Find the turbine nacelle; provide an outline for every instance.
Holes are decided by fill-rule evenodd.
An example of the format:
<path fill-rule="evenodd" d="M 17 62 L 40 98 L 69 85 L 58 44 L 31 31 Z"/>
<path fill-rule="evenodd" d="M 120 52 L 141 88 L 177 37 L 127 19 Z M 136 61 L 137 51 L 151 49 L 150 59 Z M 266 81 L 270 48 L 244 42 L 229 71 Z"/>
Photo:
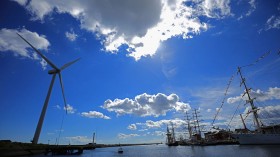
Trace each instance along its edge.
<path fill-rule="evenodd" d="M 50 70 L 49 69 L 48 74 L 56 74 L 60 72 L 60 70 L 54 69 Z"/>

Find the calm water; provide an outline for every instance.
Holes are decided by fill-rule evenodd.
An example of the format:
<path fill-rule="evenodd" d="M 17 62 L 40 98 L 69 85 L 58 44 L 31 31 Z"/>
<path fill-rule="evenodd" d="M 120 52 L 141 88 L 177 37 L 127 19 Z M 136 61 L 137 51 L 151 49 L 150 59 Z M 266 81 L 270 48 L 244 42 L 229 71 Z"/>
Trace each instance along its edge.
<path fill-rule="evenodd" d="M 186 146 L 168 147 L 164 145 L 152 145 L 150 146 L 137 146 L 123 147 L 124 153 L 119 155 L 117 152 L 118 147 L 112 148 L 100 148 L 93 150 L 85 150 L 83 154 L 78 157 L 166 157 L 223 157 L 280 157 L 280 146 L 243 146 L 235 145 L 213 146 Z M 44 155 L 40 156 L 41 157 Z"/>

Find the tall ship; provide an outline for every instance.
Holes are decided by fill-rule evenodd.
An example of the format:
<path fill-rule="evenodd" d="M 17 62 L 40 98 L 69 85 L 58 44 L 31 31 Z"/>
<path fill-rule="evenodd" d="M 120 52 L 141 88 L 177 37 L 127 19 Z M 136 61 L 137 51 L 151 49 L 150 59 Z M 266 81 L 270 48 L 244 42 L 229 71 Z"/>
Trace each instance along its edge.
<path fill-rule="evenodd" d="M 186 112 L 187 120 L 187 126 L 189 135 L 189 139 L 188 144 L 191 145 L 199 145 L 203 143 L 204 143 L 204 138 L 203 140 L 202 135 L 201 126 L 199 122 L 200 122 L 200 121 L 198 117 L 201 117 L 197 114 L 199 113 L 197 109 L 194 109 L 194 111 L 192 115 L 192 119 L 194 120 L 190 121 L 190 119 L 187 113 Z"/>
<path fill-rule="evenodd" d="M 176 142 L 174 127 L 172 122 L 171 125 L 171 132 L 168 126 L 167 127 L 167 134 L 166 132 L 167 137 L 166 141 L 166 145 L 171 146 L 178 146 L 179 144 L 177 140 Z"/>
<path fill-rule="evenodd" d="M 256 98 L 253 98 L 250 94 L 250 88 L 248 88 L 244 77 L 243 76 L 241 71 L 241 67 L 238 67 L 238 74 L 240 75 L 241 81 L 241 85 L 243 85 L 245 89 L 244 97 L 246 95 L 248 99 L 247 98 L 246 103 L 250 105 L 250 109 L 248 113 L 248 114 L 252 114 L 254 122 L 256 129 L 254 130 L 250 130 L 247 128 L 243 118 L 242 115 L 240 115 L 244 128 L 240 129 L 235 129 L 235 133 L 232 133 L 232 137 L 236 139 L 241 145 L 253 145 L 276 144 L 280 144 L 280 126 L 279 124 L 275 125 L 264 125 L 260 119 L 258 113 L 259 108 L 255 106 L 254 102 Z"/>
<path fill-rule="evenodd" d="M 203 130 L 204 126 L 199 123 L 202 120 L 199 120 L 199 112 L 196 108 L 195 110 L 194 108 L 193 119 L 191 122 L 188 114 L 189 113 L 186 113 L 187 121 L 187 126 L 189 137 L 189 139 L 184 142 L 183 145 L 196 145 L 200 146 L 215 145 L 236 144 L 236 140 L 233 140 L 231 136 L 231 132 L 230 131 L 217 128 L 213 128 L 216 130 L 214 131 L 206 131 L 204 128 Z M 204 138 L 203 136 L 204 134 Z"/>

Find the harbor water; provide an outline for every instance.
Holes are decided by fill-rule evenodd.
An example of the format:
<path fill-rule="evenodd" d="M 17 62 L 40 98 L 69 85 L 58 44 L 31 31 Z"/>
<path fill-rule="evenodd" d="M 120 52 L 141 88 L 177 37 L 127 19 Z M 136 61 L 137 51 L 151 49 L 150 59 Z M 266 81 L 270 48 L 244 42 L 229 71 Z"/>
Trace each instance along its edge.
<path fill-rule="evenodd" d="M 240 145 L 228 145 L 206 146 L 185 146 L 169 147 L 165 145 L 148 145 L 144 146 L 130 146 L 122 147 L 124 152 L 123 154 L 117 154 L 118 147 L 98 148 L 94 150 L 84 150 L 83 154 L 78 157 L 166 157 L 223 157 L 280 157 L 280 145 L 261 145 L 263 146 L 255 145 L 246 145 L 248 146 Z M 36 155 L 35 157 L 42 157 L 46 155 Z M 59 156 L 62 157 L 64 156 Z"/>

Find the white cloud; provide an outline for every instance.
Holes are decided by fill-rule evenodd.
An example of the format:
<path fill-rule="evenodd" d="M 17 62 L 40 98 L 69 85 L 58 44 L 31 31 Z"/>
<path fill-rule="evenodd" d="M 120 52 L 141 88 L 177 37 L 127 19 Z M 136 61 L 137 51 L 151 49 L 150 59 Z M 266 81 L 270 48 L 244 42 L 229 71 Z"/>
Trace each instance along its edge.
<path fill-rule="evenodd" d="M 14 0 L 17 2 L 21 5 L 23 6 L 30 12 L 32 16 L 32 20 L 43 20 L 45 16 L 51 13 L 55 7 L 50 3 L 54 3 L 53 2 L 46 0 L 42 0 L 41 2 L 32 0 L 28 2 L 24 0 Z"/>
<path fill-rule="evenodd" d="M 274 15 L 272 16 L 267 20 L 266 25 L 266 26 L 265 30 L 276 29 L 280 29 L 280 16 L 277 17 Z"/>
<path fill-rule="evenodd" d="M 81 115 L 85 117 L 92 118 L 98 118 L 107 119 L 111 119 L 111 118 L 107 116 L 102 113 L 95 111 L 91 111 L 87 112 L 82 112 Z"/>
<path fill-rule="evenodd" d="M 262 112 L 266 112 L 272 117 L 280 117 L 280 105 L 275 105 L 277 106 L 271 106 L 261 107 L 260 110 L 260 114 L 262 114 Z"/>
<path fill-rule="evenodd" d="M 130 124 L 127 128 L 127 129 L 132 130 L 136 130 L 137 128 L 136 124 Z"/>
<path fill-rule="evenodd" d="M 279 124 L 280 120 L 280 105 L 273 105 L 275 106 L 271 106 L 259 107 L 258 114 L 261 121 L 264 125 Z M 245 121 L 246 127 L 253 130 L 256 129 L 256 125 L 253 118 L 253 114 L 252 113 L 248 115 L 249 111 L 251 111 L 251 107 L 247 106 L 243 112 L 242 116 Z M 240 128 L 244 128 L 242 123 L 241 118 L 239 115 L 236 115 L 233 119 L 230 125 L 232 129 Z M 224 126 L 228 125 L 229 121 L 227 119 L 227 121 L 219 123 L 216 123 L 216 125 L 224 125 Z"/>
<path fill-rule="evenodd" d="M 234 103 L 235 103 L 242 100 L 242 97 L 243 93 L 241 96 L 231 97 L 227 99 L 227 103 L 231 104 Z"/>
<path fill-rule="evenodd" d="M 44 71 L 46 69 L 47 63 L 44 59 L 41 59 L 40 63 Z"/>
<path fill-rule="evenodd" d="M 211 109 L 207 109 L 207 112 L 211 112 L 213 110 Z"/>
<path fill-rule="evenodd" d="M 248 12 L 247 11 L 246 16 L 250 16 L 256 9 L 256 1 L 254 0 L 250 0 L 248 3 L 250 4 L 250 8 Z"/>
<path fill-rule="evenodd" d="M 119 139 L 125 139 L 138 136 L 140 135 L 136 134 L 127 134 L 119 133 L 118 136 Z"/>
<path fill-rule="evenodd" d="M 141 136 L 154 136 L 152 137 L 157 136 L 161 136 L 166 137 L 166 132 L 160 131 L 156 131 L 152 132 L 147 132 Z"/>
<path fill-rule="evenodd" d="M 72 29 L 71 32 L 67 32 L 66 30 L 65 35 L 66 36 L 68 40 L 73 41 L 75 41 L 78 36 L 79 35 L 75 34 L 75 33 Z"/>
<path fill-rule="evenodd" d="M 272 88 L 273 87 L 270 87 L 267 92 L 264 92 L 260 90 L 259 89 L 255 91 L 251 90 L 250 95 L 253 97 L 251 98 L 256 98 L 257 101 L 265 101 L 269 100 L 278 99 L 279 101 L 280 97 L 280 88 L 276 87 Z M 248 100 L 247 95 L 245 96 L 244 97 L 242 93 L 240 96 L 232 97 L 229 98 L 228 97 L 227 102 L 231 104 L 237 102 L 241 100 Z"/>
<path fill-rule="evenodd" d="M 152 134 L 158 136 L 165 136 L 166 134 L 166 132 L 160 131 L 156 131 Z"/>
<path fill-rule="evenodd" d="M 142 117 L 149 116 L 153 116 L 157 117 L 161 115 L 166 115 L 167 112 L 173 110 L 180 112 L 185 112 L 189 110 L 190 109 L 190 105 L 186 103 L 180 102 L 179 101 L 179 97 L 175 94 L 171 94 L 168 96 L 164 94 L 160 93 L 159 93 L 155 95 L 149 95 L 145 93 L 144 94 L 138 95 L 136 96 L 134 100 L 128 98 L 122 99 L 117 99 L 113 100 L 113 101 L 109 99 L 105 101 L 103 106 L 101 107 L 111 112 L 112 111 L 117 113 L 117 115 L 132 114 L 134 114 Z"/>
<path fill-rule="evenodd" d="M 216 108 L 216 111 L 220 110 L 221 113 L 222 109 L 223 108 Z"/>
<path fill-rule="evenodd" d="M 73 114 L 77 111 L 76 110 L 75 108 L 72 107 L 74 106 L 72 106 L 68 104 L 67 103 L 66 108 L 64 105 L 64 110 L 67 110 L 67 113 L 72 114 Z"/>
<path fill-rule="evenodd" d="M 174 128 L 178 128 L 184 126 L 186 126 L 187 123 L 185 122 L 187 121 L 177 118 L 176 119 L 168 120 L 163 119 L 163 120 L 156 121 L 148 120 L 144 123 L 136 123 L 136 125 L 142 126 L 142 127 L 150 129 L 153 128 L 153 129 L 165 127 L 168 125 L 170 125 L 172 123 L 174 126 Z"/>
<path fill-rule="evenodd" d="M 273 87 L 270 87 L 267 92 L 264 92 L 258 89 L 257 91 L 253 91 L 252 94 L 252 96 L 257 98 L 258 101 L 265 101 L 267 100 L 278 99 L 279 101 L 280 97 L 280 88 L 276 87 L 272 88 Z"/>
<path fill-rule="evenodd" d="M 270 125 L 272 123 L 276 122 L 278 125 L 280 121 L 280 105 L 276 105 L 274 106 L 270 106 L 260 107 L 259 113 L 260 117 L 262 120 L 266 125 Z"/>
<path fill-rule="evenodd" d="M 237 19 L 238 20 L 240 20 L 246 17 L 249 17 L 257 8 L 256 0 L 249 0 L 245 3 L 248 3 L 249 7 L 248 11 L 247 12 L 240 15 Z M 237 2 L 240 3 L 240 2 L 241 1 Z"/>
<path fill-rule="evenodd" d="M 10 52 L 17 56 L 28 58 L 34 60 L 39 60 L 41 65 L 43 69 L 45 69 L 47 64 L 46 63 L 43 59 L 38 57 L 36 53 L 33 49 L 31 50 L 30 46 L 17 35 L 18 32 L 21 35 L 35 47 L 40 50 L 44 50 L 47 51 L 50 44 L 49 42 L 44 35 L 40 35 L 36 32 L 32 32 L 24 28 L 22 29 L 12 29 L 2 28 L 0 31 L 0 51 L 5 52 Z"/>
<path fill-rule="evenodd" d="M 202 0 L 202 5 L 201 7 L 203 10 L 206 16 L 212 18 L 223 18 L 228 16 L 231 15 L 230 6 L 229 7 L 230 0 L 204 0 L 203 2 Z"/>
<path fill-rule="evenodd" d="M 208 25 L 200 20 L 201 17 L 205 16 L 209 18 L 223 18 L 231 15 L 229 3 L 229 0 L 161 0 L 154 1 L 146 0 L 137 1 L 125 0 L 114 1 L 116 0 L 106 1 L 93 0 L 73 1 L 62 0 L 58 1 L 43 0 L 41 1 L 32 0 L 28 3 L 17 2 L 26 8 L 32 15 L 32 19 L 42 20 L 53 12 L 62 13 L 67 13 L 81 22 L 81 28 L 92 32 L 102 39 L 102 43 L 105 51 L 114 53 L 118 52 L 119 47 L 124 44 L 128 46 L 128 56 L 134 57 L 137 60 L 145 56 L 153 56 L 156 52 L 162 42 L 174 37 L 182 37 L 186 39 L 200 33 L 200 32 L 208 29 Z M 191 5 L 187 4 L 191 1 Z"/>
<path fill-rule="evenodd" d="M 21 5 L 25 6 L 28 1 L 26 0 L 11 0 L 14 1 L 20 4 Z"/>

